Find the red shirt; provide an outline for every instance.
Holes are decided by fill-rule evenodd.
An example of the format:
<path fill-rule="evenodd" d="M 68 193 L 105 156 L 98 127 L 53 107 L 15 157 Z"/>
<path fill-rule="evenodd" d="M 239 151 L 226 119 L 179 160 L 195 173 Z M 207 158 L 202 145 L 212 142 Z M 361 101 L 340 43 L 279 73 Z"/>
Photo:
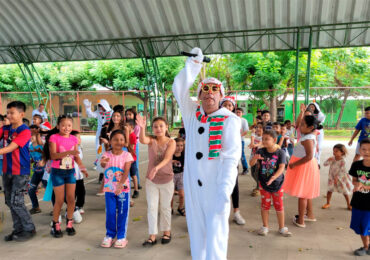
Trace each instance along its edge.
<path fill-rule="evenodd" d="M 137 160 L 136 151 L 137 138 L 134 132 L 132 132 L 129 136 L 129 143 L 130 147 L 132 144 L 133 146 L 134 144 L 133 149 L 135 153 L 133 154 L 132 155 L 135 162 Z"/>

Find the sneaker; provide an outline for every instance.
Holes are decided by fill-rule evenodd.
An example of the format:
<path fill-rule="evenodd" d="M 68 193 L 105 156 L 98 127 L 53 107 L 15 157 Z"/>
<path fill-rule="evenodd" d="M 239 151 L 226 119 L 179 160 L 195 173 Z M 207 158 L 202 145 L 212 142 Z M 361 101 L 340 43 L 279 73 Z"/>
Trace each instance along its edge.
<path fill-rule="evenodd" d="M 119 239 L 114 243 L 114 247 L 117 248 L 125 248 L 127 246 L 128 240 L 126 239 Z"/>
<path fill-rule="evenodd" d="M 240 225 L 244 225 L 245 223 L 245 221 L 243 217 L 241 216 L 240 211 L 238 211 L 234 213 L 234 217 L 233 220 L 236 224 Z"/>
<path fill-rule="evenodd" d="M 19 242 L 25 242 L 31 239 L 35 236 L 36 232 L 37 231 L 34 230 L 30 231 L 23 231 L 17 234 L 14 234 L 13 236 L 13 240 Z"/>
<path fill-rule="evenodd" d="M 269 230 L 267 227 L 262 226 L 259 230 L 258 233 L 258 235 L 265 236 L 268 234 Z"/>
<path fill-rule="evenodd" d="M 138 198 L 139 196 L 139 191 L 135 190 L 133 193 L 132 198 Z"/>
<path fill-rule="evenodd" d="M 279 232 L 282 236 L 287 237 L 291 237 L 292 235 L 292 233 L 288 231 L 288 228 L 286 227 L 284 227 L 280 229 Z"/>
<path fill-rule="evenodd" d="M 81 223 L 83 219 L 81 215 L 79 210 L 77 209 L 76 209 L 73 214 L 73 221 L 77 224 Z"/>
<path fill-rule="evenodd" d="M 66 231 L 69 236 L 71 236 L 75 235 L 76 232 L 74 228 L 73 227 L 73 220 L 71 219 L 67 219 L 67 224 Z"/>
<path fill-rule="evenodd" d="M 60 223 L 60 222 L 55 223 L 54 221 L 52 227 L 50 234 L 51 233 L 55 238 L 59 238 L 63 237 L 63 234 L 61 230 Z"/>
<path fill-rule="evenodd" d="M 15 231 L 13 230 L 12 232 L 4 237 L 4 240 L 8 242 L 9 241 L 13 241 L 15 235 L 19 234 L 20 233 L 22 232 L 20 231 Z"/>
<path fill-rule="evenodd" d="M 59 216 L 58 221 L 60 224 L 62 222 L 62 218 L 60 214 Z M 53 221 L 51 221 L 50 226 L 51 228 L 53 225 Z"/>
<path fill-rule="evenodd" d="M 106 238 L 105 236 L 103 240 L 100 245 L 100 246 L 105 248 L 109 248 L 111 247 L 113 243 L 113 239 L 110 237 L 106 236 Z"/>
<path fill-rule="evenodd" d="M 39 213 L 41 213 L 41 209 L 39 207 L 37 208 L 33 208 L 30 210 L 29 211 L 31 215 Z"/>
<path fill-rule="evenodd" d="M 142 188 L 142 186 L 140 185 L 138 185 L 138 189 L 141 190 Z"/>
<path fill-rule="evenodd" d="M 78 211 L 79 211 L 81 215 L 85 213 L 84 209 L 83 208 L 79 208 Z"/>
<path fill-rule="evenodd" d="M 247 175 L 248 173 L 248 168 L 246 169 L 244 169 L 242 173 L 242 175 Z"/>
<path fill-rule="evenodd" d="M 368 251 L 370 250 L 366 250 L 364 247 L 360 247 L 362 248 L 357 249 L 354 251 L 354 255 L 359 256 L 363 256 L 370 253 Z"/>

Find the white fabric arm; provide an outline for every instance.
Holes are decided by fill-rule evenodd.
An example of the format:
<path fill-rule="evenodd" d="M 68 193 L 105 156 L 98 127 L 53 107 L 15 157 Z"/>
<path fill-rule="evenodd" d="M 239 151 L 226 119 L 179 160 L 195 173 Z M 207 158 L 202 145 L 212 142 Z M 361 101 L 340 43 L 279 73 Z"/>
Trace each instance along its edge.
<path fill-rule="evenodd" d="M 98 112 L 96 111 L 93 112 L 91 109 L 91 102 L 88 101 L 90 100 L 84 99 L 83 102 L 85 106 L 87 116 L 90 118 L 97 118 L 98 116 Z"/>

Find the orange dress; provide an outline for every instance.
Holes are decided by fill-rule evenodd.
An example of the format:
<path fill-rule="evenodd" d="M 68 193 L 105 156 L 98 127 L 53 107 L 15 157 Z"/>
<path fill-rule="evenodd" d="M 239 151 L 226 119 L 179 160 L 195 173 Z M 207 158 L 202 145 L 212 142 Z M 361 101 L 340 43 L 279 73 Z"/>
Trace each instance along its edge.
<path fill-rule="evenodd" d="M 283 186 L 284 191 L 288 194 L 299 198 L 312 199 L 318 197 L 320 194 L 320 172 L 318 166 L 317 160 L 313 156 L 313 159 L 292 169 L 288 167 L 288 169 L 285 176 L 285 180 Z M 293 163 L 297 161 L 305 156 L 305 151 L 303 146 L 300 142 L 307 140 L 314 140 L 314 147 L 316 147 L 316 138 L 314 134 L 309 134 L 301 137 L 299 142 L 294 149 L 294 151 L 289 163 Z"/>

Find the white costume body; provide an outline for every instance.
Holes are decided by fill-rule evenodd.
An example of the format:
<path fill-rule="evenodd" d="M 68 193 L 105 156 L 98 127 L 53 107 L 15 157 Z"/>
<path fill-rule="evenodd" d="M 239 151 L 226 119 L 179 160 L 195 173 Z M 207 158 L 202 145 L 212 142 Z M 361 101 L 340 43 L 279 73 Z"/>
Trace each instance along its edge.
<path fill-rule="evenodd" d="M 90 102 L 86 99 L 85 98 L 84 103 L 86 110 L 87 116 L 90 118 L 97 118 L 98 122 L 98 125 L 96 135 L 96 151 L 98 151 L 100 144 L 99 140 L 102 127 L 103 123 L 110 122 L 107 120 L 107 116 L 103 115 L 103 111 L 97 110 L 93 112 L 91 109 L 91 102 Z M 98 104 L 99 104 L 105 109 L 104 113 L 110 112 L 109 120 L 111 117 L 113 112 L 109 105 L 109 104 L 105 99 L 101 99 Z"/>
<path fill-rule="evenodd" d="M 173 92 L 178 103 L 182 114 L 187 136 L 186 137 L 185 162 L 184 173 L 184 183 L 186 214 L 192 258 L 198 260 L 208 259 L 206 260 L 227 259 L 227 251 L 229 227 L 230 203 L 230 197 L 235 185 L 237 174 L 237 168 L 238 162 L 241 156 L 241 141 L 240 132 L 241 124 L 240 120 L 236 115 L 224 108 L 222 108 L 208 116 L 223 115 L 229 116 L 224 122 L 222 137 L 222 146 L 219 157 L 212 160 L 208 159 L 209 148 L 208 144 L 210 123 L 200 123 L 196 117 L 196 110 L 198 105 L 190 99 L 189 90 L 195 80 L 201 69 L 201 63 L 195 63 L 193 59 L 202 60 L 203 54 L 199 59 L 199 55 L 194 58 L 190 58 L 186 61 L 185 68 L 176 76 L 173 86 Z M 197 153 L 202 154 L 202 158 L 197 159 Z M 204 114 L 203 108 L 201 107 L 201 113 Z M 204 128 L 204 131 L 199 131 L 200 128 Z"/>
<path fill-rule="evenodd" d="M 315 154 L 315 158 L 317 159 L 319 165 L 320 163 L 320 159 L 322 151 L 322 147 L 324 140 L 324 129 L 319 129 L 321 130 L 316 130 L 320 133 L 317 137 L 318 146 L 318 150 Z M 314 105 L 319 112 L 318 114 L 313 114 L 316 118 L 318 120 L 319 124 L 323 124 L 325 120 L 326 116 L 322 113 L 318 104 L 316 103 L 310 103 L 308 106 L 312 104 L 313 105 Z"/>

